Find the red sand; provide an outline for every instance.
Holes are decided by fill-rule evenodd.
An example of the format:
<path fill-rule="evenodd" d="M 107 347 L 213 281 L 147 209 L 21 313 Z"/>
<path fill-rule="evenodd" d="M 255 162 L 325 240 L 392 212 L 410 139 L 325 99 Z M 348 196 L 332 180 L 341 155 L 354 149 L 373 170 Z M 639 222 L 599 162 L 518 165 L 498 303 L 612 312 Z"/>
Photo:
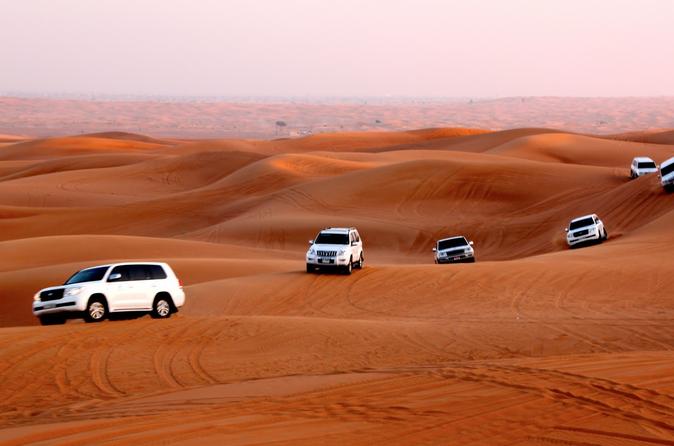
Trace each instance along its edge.
<path fill-rule="evenodd" d="M 14 140 L 0 146 L 0 442 L 4 445 L 173 444 L 302 444 L 674 445 L 674 305 L 670 282 L 674 244 L 674 196 L 664 193 L 654 175 L 630 182 L 627 169 L 632 156 L 647 155 L 659 162 L 674 155 L 674 144 L 652 132 L 598 138 L 532 128 L 488 133 L 448 129 L 396 133 L 334 134 L 279 141 L 230 140 L 176 141 L 117 133 L 35 140 Z M 80 267 L 129 258 L 169 261 L 186 284 L 188 302 L 179 314 L 163 322 L 144 317 L 89 325 L 74 320 L 63 326 L 38 327 L 29 307 L 35 290 L 59 282 Z M 367 266 L 351 276 L 304 274 L 305 242 L 325 225 L 357 225 L 366 244 Z M 595 211 L 605 220 L 611 238 L 606 244 L 575 250 L 565 249 L 563 229 L 570 218 Z M 433 266 L 431 248 L 435 238 L 463 233 L 475 241 L 477 264 Z"/>

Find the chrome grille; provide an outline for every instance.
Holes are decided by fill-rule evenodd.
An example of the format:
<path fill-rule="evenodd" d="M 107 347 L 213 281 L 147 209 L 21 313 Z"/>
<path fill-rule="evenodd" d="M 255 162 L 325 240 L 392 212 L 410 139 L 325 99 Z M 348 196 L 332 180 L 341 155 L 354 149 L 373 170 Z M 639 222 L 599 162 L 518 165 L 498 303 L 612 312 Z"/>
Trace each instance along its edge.
<path fill-rule="evenodd" d="M 325 257 L 334 257 L 337 255 L 337 251 L 326 251 L 318 250 L 317 253 L 318 256 Z"/>
<path fill-rule="evenodd" d="M 64 289 L 62 288 L 60 289 L 56 289 L 44 291 L 40 293 L 40 300 L 42 301 L 46 301 L 57 300 L 62 298 L 64 294 Z"/>

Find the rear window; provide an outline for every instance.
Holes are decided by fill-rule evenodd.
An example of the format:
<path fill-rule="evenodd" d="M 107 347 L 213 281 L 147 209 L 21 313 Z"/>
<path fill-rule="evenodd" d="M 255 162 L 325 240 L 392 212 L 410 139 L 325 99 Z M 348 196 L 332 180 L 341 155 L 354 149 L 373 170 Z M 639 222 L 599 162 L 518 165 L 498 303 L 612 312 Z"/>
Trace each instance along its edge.
<path fill-rule="evenodd" d="M 574 221 L 570 223 L 569 229 L 572 230 L 581 228 L 595 224 L 594 219 L 590 217 Z"/>
<path fill-rule="evenodd" d="M 104 267 L 92 268 L 80 271 L 76 273 L 68 279 L 65 283 L 65 285 L 87 282 L 98 281 L 102 280 L 109 267 Z"/>
<path fill-rule="evenodd" d="M 320 233 L 314 242 L 317 244 L 324 244 L 345 245 L 349 245 L 349 234 L 324 233 Z"/>
<path fill-rule="evenodd" d="M 638 164 L 638 168 L 641 169 L 652 169 L 656 168 L 656 166 L 654 162 L 639 162 Z"/>
<path fill-rule="evenodd" d="M 163 268 L 159 265 L 147 265 L 146 267 L 149 271 L 149 275 L 151 280 L 167 279 L 167 275 Z"/>
<path fill-rule="evenodd" d="M 438 242 L 438 250 L 447 250 L 445 249 L 460 247 L 468 245 L 467 240 L 463 237 L 460 237 L 447 240 L 443 240 Z"/>
<path fill-rule="evenodd" d="M 672 163 L 668 165 L 661 168 L 661 175 L 664 176 L 674 172 L 674 162 L 672 162 Z"/>

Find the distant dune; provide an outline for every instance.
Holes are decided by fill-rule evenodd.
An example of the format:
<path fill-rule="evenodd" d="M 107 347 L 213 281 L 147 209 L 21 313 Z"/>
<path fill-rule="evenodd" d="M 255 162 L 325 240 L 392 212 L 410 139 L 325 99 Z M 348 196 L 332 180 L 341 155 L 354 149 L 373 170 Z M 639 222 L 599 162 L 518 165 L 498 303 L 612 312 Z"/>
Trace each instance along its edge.
<path fill-rule="evenodd" d="M 311 134 L 344 132 L 399 131 L 428 127 L 445 128 L 441 132 L 452 132 L 455 136 L 467 132 L 458 128 L 502 130 L 527 127 L 550 128 L 581 133 L 612 134 L 657 129 L 674 129 L 674 97 L 578 98 L 550 97 L 521 97 L 486 99 L 367 99 L 342 101 L 336 100 L 250 100 L 229 101 L 220 99 L 172 101 L 164 100 L 95 100 L 0 97 L 0 133 L 23 134 L 39 137 L 85 134 L 100 134 L 123 139 L 138 139 L 137 133 L 158 138 L 294 138 Z M 121 132 L 137 135 L 121 136 Z"/>
<path fill-rule="evenodd" d="M 395 110 L 383 122 L 401 131 L 333 131 L 296 138 L 237 138 L 197 139 L 163 131 L 182 118 L 169 105 L 155 138 L 125 131 L 98 133 L 96 117 L 80 136 L 55 135 L 80 124 L 45 128 L 53 137 L 28 139 L 0 136 L 0 400 L 0 443 L 4 445 L 43 444 L 334 444 L 637 445 L 674 445 L 674 304 L 671 281 L 674 240 L 674 195 L 663 192 L 655 174 L 630 181 L 627 170 L 633 156 L 648 155 L 658 163 L 674 155 L 672 130 L 631 132 L 641 118 L 606 127 L 607 136 L 588 134 L 597 128 L 580 123 L 573 134 L 538 121 L 524 128 L 483 130 L 467 127 L 412 130 L 404 128 L 429 117 L 419 112 L 393 125 Z M 169 320 L 134 317 L 87 325 L 75 319 L 62 326 L 40 327 L 30 311 L 33 294 L 42 287 L 62 283 L 71 273 L 86 266 L 131 259 L 168 261 L 184 281 L 187 306 Z M 322 226 L 358 226 L 365 243 L 366 267 L 350 276 L 305 274 L 306 243 Z M 606 223 L 610 239 L 604 244 L 569 251 L 563 233 L 571 217 L 597 212 Z M 462 234 L 475 241 L 476 264 L 434 265 L 431 249 L 438 238 Z M 527 101 L 490 102 L 500 112 L 528 107 Z M 88 113 L 120 108 L 128 105 L 90 103 Z M 70 113 L 78 104 L 59 100 L 52 112 Z M 0 108 L 33 103 L 37 100 L 0 100 Z M 526 111 L 569 103 L 553 98 Z M 214 114 L 223 111 L 217 105 L 202 104 Z"/>

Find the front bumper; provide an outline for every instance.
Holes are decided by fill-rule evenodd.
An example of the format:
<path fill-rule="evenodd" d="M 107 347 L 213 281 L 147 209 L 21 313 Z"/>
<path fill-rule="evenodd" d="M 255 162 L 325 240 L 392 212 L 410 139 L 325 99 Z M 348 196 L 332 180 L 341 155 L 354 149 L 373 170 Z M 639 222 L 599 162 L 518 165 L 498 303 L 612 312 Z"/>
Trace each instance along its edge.
<path fill-rule="evenodd" d="M 472 262 L 475 260 L 474 253 L 465 253 L 461 254 L 452 255 L 447 257 L 436 257 L 436 263 L 441 264 L 459 263 Z"/>
<path fill-rule="evenodd" d="M 73 296 L 68 296 L 57 300 L 45 301 L 33 301 L 32 308 L 33 315 L 37 316 L 50 314 L 54 314 L 68 312 L 81 312 L 85 310 L 86 304 L 83 299 Z"/>
<path fill-rule="evenodd" d="M 349 258 L 345 256 L 341 257 L 325 257 L 311 256 L 307 256 L 306 261 L 307 265 L 311 265 L 317 267 L 343 266 L 347 266 L 349 262 Z"/>
<path fill-rule="evenodd" d="M 600 235 L 599 231 L 596 231 L 596 232 L 585 235 L 578 237 L 567 237 L 567 243 L 569 246 L 573 246 L 579 244 L 590 241 L 595 241 L 600 239 Z"/>

